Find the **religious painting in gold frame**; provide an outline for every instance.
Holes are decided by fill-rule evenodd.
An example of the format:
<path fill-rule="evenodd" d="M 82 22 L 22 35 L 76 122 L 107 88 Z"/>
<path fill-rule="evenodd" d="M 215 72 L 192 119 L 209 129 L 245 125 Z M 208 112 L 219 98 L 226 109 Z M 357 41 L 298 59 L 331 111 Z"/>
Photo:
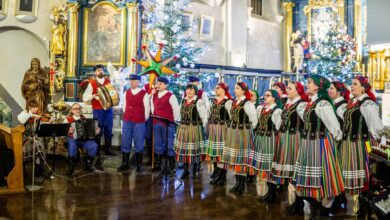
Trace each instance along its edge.
<path fill-rule="evenodd" d="M 119 8 L 114 4 L 110 2 L 99 2 L 91 8 L 84 8 L 83 33 L 83 45 L 82 52 L 83 56 L 82 63 L 83 66 L 90 66 L 98 64 L 106 65 L 109 61 L 114 65 L 119 65 L 121 66 L 125 64 L 124 58 L 125 54 L 126 24 L 126 8 Z"/>
<path fill-rule="evenodd" d="M 308 32 L 307 37 L 309 42 L 312 42 L 312 38 L 313 34 L 317 34 L 312 32 L 314 31 L 315 32 L 317 30 L 313 30 L 315 25 L 316 24 L 312 25 L 314 20 L 313 15 L 316 16 L 323 14 L 324 11 L 330 12 L 331 10 L 335 10 L 337 5 L 335 1 L 333 0 L 309 0 L 308 4 L 309 5 L 304 7 L 304 13 L 306 14 L 307 18 Z"/>

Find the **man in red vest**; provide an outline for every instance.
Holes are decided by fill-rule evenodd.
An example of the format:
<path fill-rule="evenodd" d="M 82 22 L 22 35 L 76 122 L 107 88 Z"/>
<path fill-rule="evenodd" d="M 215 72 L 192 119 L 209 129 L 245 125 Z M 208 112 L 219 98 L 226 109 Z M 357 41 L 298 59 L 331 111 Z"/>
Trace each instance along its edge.
<path fill-rule="evenodd" d="M 93 140 L 80 140 L 77 135 L 76 128 L 76 121 L 81 120 L 86 120 L 85 116 L 81 114 L 82 112 L 82 108 L 80 104 L 74 103 L 71 108 L 71 113 L 64 121 L 64 123 L 70 123 L 69 133 L 67 138 L 68 144 L 69 166 L 68 175 L 73 175 L 75 162 L 78 149 L 79 146 L 83 147 L 88 156 L 85 162 L 85 167 L 88 172 L 93 172 L 94 170 L 92 164 L 95 156 L 96 156 L 98 148 L 98 144 Z M 100 131 L 100 128 L 98 127 L 95 132 L 98 135 Z"/>
<path fill-rule="evenodd" d="M 171 92 L 167 90 L 169 82 L 168 78 L 162 77 L 158 77 L 156 87 L 158 92 L 153 94 L 151 107 L 153 116 L 156 116 L 167 119 L 171 122 L 178 121 L 180 118 L 180 110 L 178 102 L 176 96 Z M 175 131 L 175 123 L 168 123 L 168 125 L 163 121 L 157 119 L 153 119 L 154 139 L 155 150 L 156 158 L 156 165 L 152 171 L 157 171 L 161 170 L 162 157 L 166 150 L 166 142 L 167 144 L 169 165 L 171 170 L 175 170 L 175 151 L 173 150 Z M 168 141 L 167 138 L 167 131 L 168 133 Z"/>
<path fill-rule="evenodd" d="M 129 169 L 129 158 L 133 141 L 135 146 L 135 153 L 137 168 L 137 173 L 141 173 L 143 150 L 144 152 L 145 126 L 145 121 L 149 118 L 150 108 L 150 99 L 148 93 L 143 89 L 139 88 L 141 77 L 133 73 L 130 77 L 130 88 L 124 93 L 123 108 L 124 116 L 123 114 L 122 134 L 121 143 L 122 159 L 122 163 L 118 170 L 121 171 L 125 171 Z"/>
<path fill-rule="evenodd" d="M 99 64 L 94 67 L 95 77 L 90 79 L 87 87 L 83 95 L 83 101 L 86 102 L 92 101 L 91 102 L 93 110 L 93 117 L 98 120 L 98 125 L 102 132 L 98 138 L 96 139 L 100 149 L 100 138 L 102 133 L 104 134 L 105 142 L 105 154 L 113 156 L 111 140 L 112 140 L 113 114 L 112 108 L 104 110 L 100 101 L 100 98 L 97 91 L 99 86 L 102 86 L 110 83 L 109 79 L 104 77 L 104 66 Z"/>

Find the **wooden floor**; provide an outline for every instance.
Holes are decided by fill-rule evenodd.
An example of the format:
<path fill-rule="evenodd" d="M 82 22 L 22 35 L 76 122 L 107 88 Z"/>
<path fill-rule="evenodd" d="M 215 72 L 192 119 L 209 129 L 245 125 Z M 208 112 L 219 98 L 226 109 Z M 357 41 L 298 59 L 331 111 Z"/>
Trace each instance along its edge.
<path fill-rule="evenodd" d="M 78 162 L 76 175 L 80 178 L 72 180 L 57 176 L 44 182 L 43 189 L 33 192 L 26 191 L 25 193 L 0 196 L 0 219 L 85 219 L 203 219 L 291 219 L 304 219 L 304 216 L 286 216 L 284 211 L 287 204 L 286 192 L 279 193 L 277 204 L 270 205 L 257 202 L 255 184 L 248 185 L 246 194 L 238 196 L 227 191 L 234 183 L 232 173 L 229 172 L 227 187 L 209 185 L 211 167 L 209 163 L 202 163 L 202 169 L 197 180 L 188 179 L 180 186 L 178 181 L 170 180 L 165 186 L 156 174 L 145 173 L 144 175 L 136 175 L 135 169 L 123 174 L 110 171 L 86 175 Z M 58 172 L 65 172 L 66 161 L 57 162 Z M 356 219 L 353 217 L 345 217 L 342 211 L 333 219 Z M 182 170 L 178 170 L 177 174 L 179 177 Z M 305 214 L 307 220 L 309 215 Z M 319 219 L 327 219 L 323 217 Z"/>

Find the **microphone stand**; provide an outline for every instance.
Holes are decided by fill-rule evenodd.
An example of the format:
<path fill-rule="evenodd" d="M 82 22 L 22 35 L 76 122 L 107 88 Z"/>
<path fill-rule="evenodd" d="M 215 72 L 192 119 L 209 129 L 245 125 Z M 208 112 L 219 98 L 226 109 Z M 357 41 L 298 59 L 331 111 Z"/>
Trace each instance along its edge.
<path fill-rule="evenodd" d="M 167 181 L 173 178 L 179 182 L 180 183 L 175 189 L 175 190 L 180 187 L 183 183 L 183 181 L 179 178 L 177 177 L 175 172 L 173 170 L 172 171 L 168 165 L 168 149 L 169 151 L 168 144 L 168 128 L 170 124 L 176 125 L 177 123 L 166 118 L 161 117 L 153 115 L 150 115 L 150 117 L 157 120 L 161 122 L 166 126 L 166 130 L 165 135 L 166 135 L 165 146 L 165 154 L 164 152 L 165 160 L 165 165 L 163 169 L 161 171 L 158 177 L 158 178 L 163 180 L 163 184 L 166 185 L 170 183 Z"/>

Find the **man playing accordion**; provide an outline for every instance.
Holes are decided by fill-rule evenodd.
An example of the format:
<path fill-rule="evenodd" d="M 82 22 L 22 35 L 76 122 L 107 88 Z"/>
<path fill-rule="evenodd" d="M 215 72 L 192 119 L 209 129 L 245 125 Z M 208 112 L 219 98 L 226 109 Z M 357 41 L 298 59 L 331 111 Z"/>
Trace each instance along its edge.
<path fill-rule="evenodd" d="M 75 161 L 78 149 L 78 147 L 82 146 L 84 150 L 88 155 L 85 161 L 85 167 L 88 172 L 93 172 L 94 170 L 92 163 L 97 153 L 98 145 L 93 137 L 91 138 L 82 138 L 80 134 L 79 135 L 77 131 L 78 123 L 82 120 L 88 120 L 81 113 L 82 108 L 80 104 L 74 103 L 71 108 L 70 114 L 64 121 L 64 123 L 70 123 L 69 133 L 67 138 L 68 144 L 69 166 L 68 175 L 73 175 Z M 98 135 L 100 132 L 100 128 L 96 126 L 94 135 Z M 91 126 L 91 128 L 85 128 L 88 129 L 93 129 L 94 126 Z"/>

